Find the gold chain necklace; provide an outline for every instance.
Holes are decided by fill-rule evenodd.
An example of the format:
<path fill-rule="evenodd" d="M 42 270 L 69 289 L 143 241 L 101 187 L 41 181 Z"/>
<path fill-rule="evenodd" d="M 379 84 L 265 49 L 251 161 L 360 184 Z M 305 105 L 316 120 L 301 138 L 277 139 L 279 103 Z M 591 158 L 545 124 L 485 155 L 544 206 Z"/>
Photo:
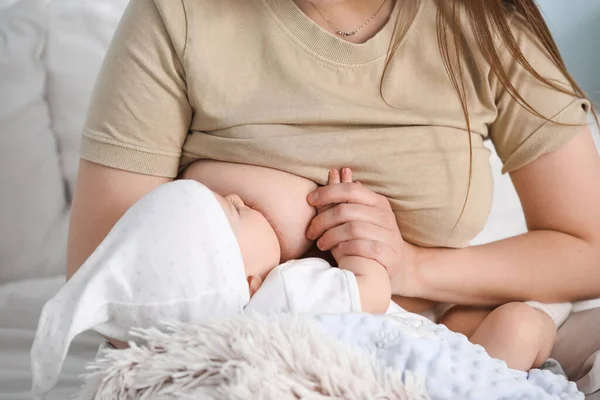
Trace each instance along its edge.
<path fill-rule="evenodd" d="M 332 22 L 317 8 L 315 4 L 314 4 L 309 0 L 309 2 L 312 6 L 321 16 L 333 30 L 336 34 L 344 38 L 355 35 L 359 32 L 373 20 L 379 13 L 388 0 L 384 0 L 380 6 L 372 16 L 363 24 L 355 30 L 349 32 L 340 30 L 336 25 Z"/>

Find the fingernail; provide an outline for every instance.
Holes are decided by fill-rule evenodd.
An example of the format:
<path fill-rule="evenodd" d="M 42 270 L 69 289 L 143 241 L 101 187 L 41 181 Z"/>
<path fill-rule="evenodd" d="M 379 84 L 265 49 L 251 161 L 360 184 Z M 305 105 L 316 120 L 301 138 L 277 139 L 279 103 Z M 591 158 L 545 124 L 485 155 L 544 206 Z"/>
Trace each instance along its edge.
<path fill-rule="evenodd" d="M 322 239 L 319 239 L 317 242 L 317 246 L 320 250 L 322 246 Z"/>
<path fill-rule="evenodd" d="M 308 199 L 309 203 L 313 203 L 318 200 L 318 194 L 317 192 L 313 192 L 309 194 Z"/>

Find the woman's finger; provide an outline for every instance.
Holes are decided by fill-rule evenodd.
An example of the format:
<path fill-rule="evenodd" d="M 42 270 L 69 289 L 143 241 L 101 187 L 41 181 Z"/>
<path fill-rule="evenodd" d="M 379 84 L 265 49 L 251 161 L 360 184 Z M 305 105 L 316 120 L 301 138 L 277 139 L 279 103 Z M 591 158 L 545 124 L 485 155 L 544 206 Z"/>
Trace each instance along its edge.
<path fill-rule="evenodd" d="M 319 214 L 312 220 L 306 232 L 307 238 L 311 240 L 317 239 L 327 231 L 337 226 L 353 221 L 361 221 L 370 223 L 385 228 L 392 229 L 396 228 L 396 222 L 394 216 L 390 212 L 383 209 L 370 207 L 361 204 L 345 203 L 323 208 L 319 210 Z"/>
<path fill-rule="evenodd" d="M 359 184 L 351 183 L 341 183 L 339 184 L 320 187 L 308 195 L 307 200 L 310 205 L 317 207 L 322 207 L 330 204 L 347 203 L 354 203 L 361 204 L 373 207 L 387 203 L 387 207 L 389 207 L 389 201 L 382 202 L 384 198 L 365 187 Z"/>
<path fill-rule="evenodd" d="M 374 240 L 358 239 L 340 243 L 335 249 L 338 257 L 355 256 L 366 258 L 376 261 L 385 267 L 395 265 L 398 258 L 398 256 L 391 246 L 383 242 Z"/>
<path fill-rule="evenodd" d="M 393 241 L 393 231 L 373 224 L 361 221 L 351 221 L 328 230 L 321 236 L 317 242 L 317 247 L 322 251 L 328 251 L 343 242 L 360 239 L 383 241 Z"/>

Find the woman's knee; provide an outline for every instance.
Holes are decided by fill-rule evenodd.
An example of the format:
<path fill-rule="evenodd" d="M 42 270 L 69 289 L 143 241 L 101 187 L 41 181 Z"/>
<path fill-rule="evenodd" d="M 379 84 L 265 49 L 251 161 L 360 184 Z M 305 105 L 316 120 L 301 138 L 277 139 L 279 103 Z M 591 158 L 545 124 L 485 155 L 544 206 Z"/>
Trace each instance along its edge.
<path fill-rule="evenodd" d="M 513 302 L 500 306 L 490 313 L 489 318 L 494 320 L 496 326 L 506 335 L 510 335 L 512 339 L 535 346 L 539 346 L 545 348 L 549 347 L 548 352 L 550 351 L 554 343 L 556 336 L 556 325 L 550 316 L 542 311 L 520 302 Z"/>

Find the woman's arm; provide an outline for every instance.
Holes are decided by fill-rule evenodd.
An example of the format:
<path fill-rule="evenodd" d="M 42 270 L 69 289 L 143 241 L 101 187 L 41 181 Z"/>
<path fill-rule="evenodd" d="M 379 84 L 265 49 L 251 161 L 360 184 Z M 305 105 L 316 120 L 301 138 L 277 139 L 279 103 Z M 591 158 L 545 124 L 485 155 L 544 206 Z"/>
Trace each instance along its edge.
<path fill-rule="evenodd" d="M 492 305 L 518 300 L 534 300 L 549 303 L 600 297 L 600 161 L 588 128 L 560 149 L 541 157 L 511 174 L 513 182 L 521 200 L 529 230 L 526 234 L 492 243 L 458 250 L 442 249 L 427 249 L 417 250 L 417 291 L 415 295 L 440 301 L 476 305 Z"/>
<path fill-rule="evenodd" d="M 187 35 L 185 11 L 181 2 L 166 2 L 139 0 L 130 0 L 106 55 L 93 92 L 88 117 L 83 129 L 82 146 L 82 160 L 75 191 L 70 224 L 67 264 L 67 276 L 71 277 L 104 238 L 115 223 L 135 202 L 161 184 L 167 182 L 177 175 L 183 145 L 190 127 L 193 110 L 188 98 L 186 75 L 184 67 Z"/>
<path fill-rule="evenodd" d="M 71 213 L 67 253 L 67 277 L 70 278 L 85 261 L 105 237 L 116 222 L 135 202 L 161 184 L 169 181 L 172 179 L 139 174 L 111 168 L 83 160 L 80 164 Z"/>
<path fill-rule="evenodd" d="M 496 305 L 512 301 L 535 300 L 548 303 L 600 297 L 600 161 L 588 128 L 571 141 L 557 150 L 541 157 L 512 173 L 512 177 L 523 206 L 530 232 L 520 236 L 484 245 L 461 249 L 422 249 L 404 242 L 387 199 L 362 186 L 345 184 L 321 187 L 308 196 L 309 204 L 318 207 L 335 205 L 313 219 L 307 232 L 309 239 L 319 238 L 317 244 L 321 250 L 329 250 L 337 246 L 341 254 L 370 258 L 385 266 L 391 277 L 393 294 L 401 296 L 470 305 Z"/>

